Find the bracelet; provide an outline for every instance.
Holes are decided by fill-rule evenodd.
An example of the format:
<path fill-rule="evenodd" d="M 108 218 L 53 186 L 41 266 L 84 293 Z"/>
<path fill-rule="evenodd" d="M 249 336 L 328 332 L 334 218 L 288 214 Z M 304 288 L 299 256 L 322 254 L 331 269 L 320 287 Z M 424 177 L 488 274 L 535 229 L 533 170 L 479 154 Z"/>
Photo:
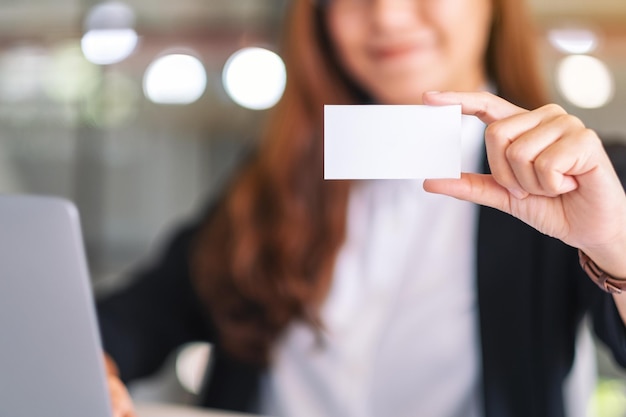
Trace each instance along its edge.
<path fill-rule="evenodd" d="M 582 250 L 578 249 L 579 260 L 582 268 L 592 280 L 595 283 L 603 290 L 608 293 L 620 294 L 626 290 L 626 279 L 616 278 L 608 274 L 595 264 L 595 262 L 585 254 Z"/>

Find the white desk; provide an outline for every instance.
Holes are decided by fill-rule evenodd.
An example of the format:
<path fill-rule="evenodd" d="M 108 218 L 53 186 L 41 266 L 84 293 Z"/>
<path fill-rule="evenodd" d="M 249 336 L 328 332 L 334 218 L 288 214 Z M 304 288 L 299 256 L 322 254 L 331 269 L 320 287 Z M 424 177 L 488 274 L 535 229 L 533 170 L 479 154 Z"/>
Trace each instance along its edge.
<path fill-rule="evenodd" d="M 192 407 L 168 404 L 141 403 L 134 406 L 137 413 L 138 417 L 255 417 L 249 414 L 234 413 L 218 410 L 212 410 Z"/>

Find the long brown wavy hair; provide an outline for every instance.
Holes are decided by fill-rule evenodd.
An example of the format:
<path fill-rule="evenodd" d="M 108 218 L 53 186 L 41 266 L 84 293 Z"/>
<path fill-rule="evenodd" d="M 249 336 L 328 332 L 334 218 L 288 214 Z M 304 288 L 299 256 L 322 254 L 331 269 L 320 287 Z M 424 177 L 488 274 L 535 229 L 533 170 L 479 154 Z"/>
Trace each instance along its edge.
<path fill-rule="evenodd" d="M 283 33 L 282 55 L 287 68 L 288 80 L 283 97 L 271 113 L 257 150 L 239 171 L 197 235 L 191 257 L 192 275 L 199 294 L 218 331 L 222 348 L 238 359 L 261 364 L 267 363 L 272 344 L 291 321 L 299 319 L 321 330 L 318 312 L 329 288 L 336 255 L 344 239 L 346 226 L 346 212 L 350 183 L 345 181 L 323 181 L 323 104 L 360 104 L 368 97 L 342 70 L 335 59 L 325 26 L 324 9 L 311 0 L 292 0 Z M 491 35 L 485 58 L 489 78 L 503 97 L 526 108 L 535 108 L 545 103 L 544 90 L 535 55 L 534 32 L 523 0 L 493 0 L 494 12 Z"/>

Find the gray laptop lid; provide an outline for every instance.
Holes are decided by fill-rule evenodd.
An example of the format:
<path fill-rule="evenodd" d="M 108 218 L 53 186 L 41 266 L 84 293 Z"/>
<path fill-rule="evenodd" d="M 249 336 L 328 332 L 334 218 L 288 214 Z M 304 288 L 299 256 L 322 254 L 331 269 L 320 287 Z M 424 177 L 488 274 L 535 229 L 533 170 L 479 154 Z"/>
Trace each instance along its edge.
<path fill-rule="evenodd" d="M 95 311 L 81 235 L 77 210 L 71 203 L 61 199 L 44 197 L 0 195 L 0 416 L 13 417 L 111 417 Z"/>

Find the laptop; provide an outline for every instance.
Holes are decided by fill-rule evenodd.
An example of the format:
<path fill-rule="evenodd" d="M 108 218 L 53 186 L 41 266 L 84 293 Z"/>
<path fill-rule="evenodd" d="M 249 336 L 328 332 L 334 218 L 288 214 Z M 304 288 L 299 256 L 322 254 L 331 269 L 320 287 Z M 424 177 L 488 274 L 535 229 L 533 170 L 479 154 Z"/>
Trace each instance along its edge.
<path fill-rule="evenodd" d="M 71 202 L 59 198 L 38 196 L 0 195 L 0 416 L 15 417 L 111 417 L 111 412 L 94 305 L 77 210 Z"/>

